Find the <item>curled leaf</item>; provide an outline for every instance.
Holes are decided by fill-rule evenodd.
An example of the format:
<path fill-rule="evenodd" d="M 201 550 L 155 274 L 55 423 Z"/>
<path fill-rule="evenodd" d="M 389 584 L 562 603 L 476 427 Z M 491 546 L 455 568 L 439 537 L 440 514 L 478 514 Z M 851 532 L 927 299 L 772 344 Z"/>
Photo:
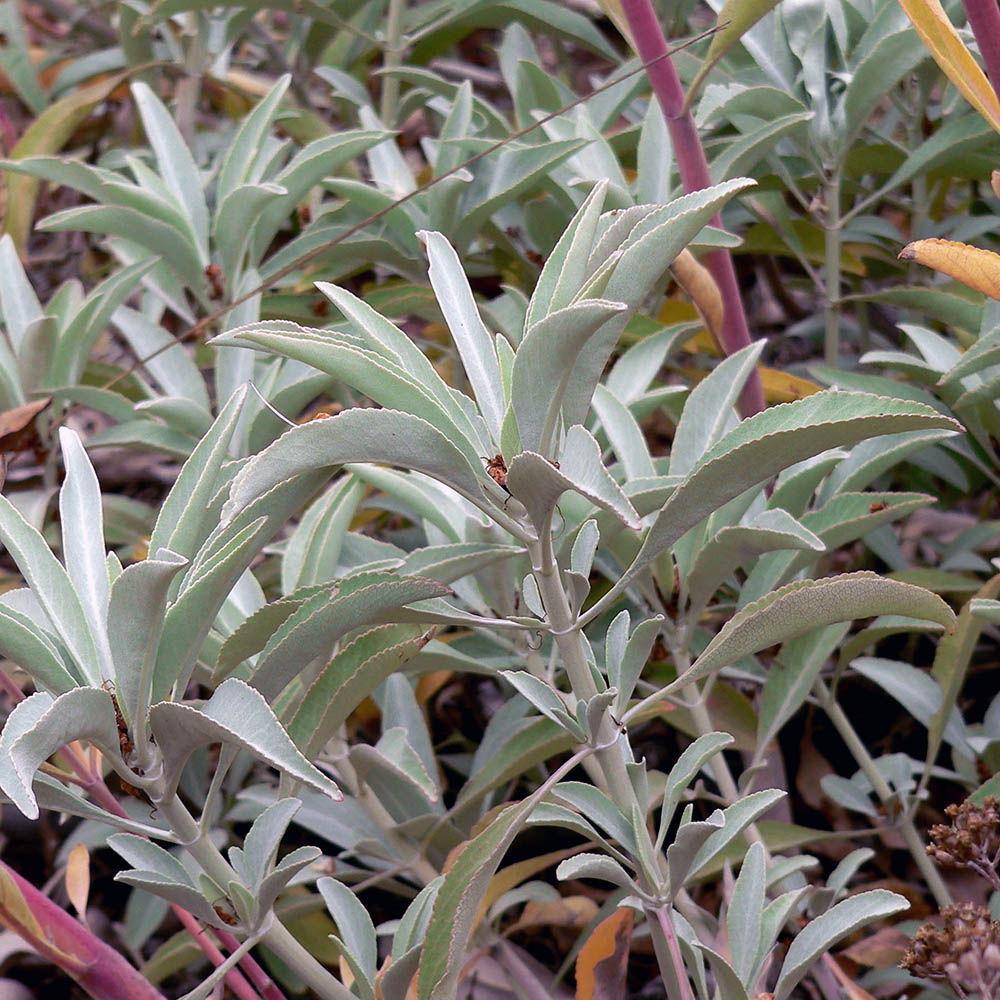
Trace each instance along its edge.
<path fill-rule="evenodd" d="M 911 260 L 939 271 L 972 288 L 1000 302 L 1000 254 L 959 242 L 934 238 L 915 241 L 903 248 L 899 255 L 900 260 Z"/>

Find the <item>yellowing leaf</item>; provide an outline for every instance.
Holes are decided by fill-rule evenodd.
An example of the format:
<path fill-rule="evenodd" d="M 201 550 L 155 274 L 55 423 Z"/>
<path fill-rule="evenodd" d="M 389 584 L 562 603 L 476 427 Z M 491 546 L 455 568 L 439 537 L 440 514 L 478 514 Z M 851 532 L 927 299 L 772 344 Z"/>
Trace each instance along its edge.
<path fill-rule="evenodd" d="M 65 877 L 67 893 L 70 901 L 81 917 L 84 918 L 89 895 L 90 882 L 89 853 L 86 846 L 80 842 L 72 848 L 68 859 Z"/>
<path fill-rule="evenodd" d="M 972 288 L 1000 302 L 1000 254 L 958 242 L 941 239 L 924 239 L 908 244 L 899 254 L 900 260 L 911 260 L 939 271 Z"/>
<path fill-rule="evenodd" d="M 9 155 L 14 160 L 29 156 L 53 154 L 59 152 L 97 105 L 104 101 L 128 76 L 127 71 L 80 89 L 48 107 L 26 130 Z M 4 230 L 12 236 L 19 253 L 24 251 L 32 220 L 37 193 L 40 182 L 37 178 L 25 175 L 7 174 L 7 207 Z"/>
<path fill-rule="evenodd" d="M 577 983 L 576 1000 L 617 1000 L 625 995 L 627 966 L 634 917 L 631 908 L 624 907 L 617 910 L 597 926 L 579 953 L 576 964 L 576 979 Z"/>
<path fill-rule="evenodd" d="M 671 270 L 678 284 L 694 304 L 708 331 L 718 347 L 724 316 L 724 307 L 721 293 L 710 271 L 686 249 L 681 251 L 671 266 Z"/>
<path fill-rule="evenodd" d="M 689 88 L 685 101 L 685 107 L 690 107 L 705 77 L 726 53 L 738 42 L 742 35 L 775 6 L 779 0 L 725 0 L 717 18 L 716 24 L 718 29 L 713 36 L 709 50 L 703 63 Z"/>
<path fill-rule="evenodd" d="M 999 133 L 1000 131 L 1000 102 L 988 79 L 964 44 L 948 18 L 939 0 L 900 0 L 901 5 L 921 38 L 942 70 L 961 93 Z"/>
<path fill-rule="evenodd" d="M 759 371 L 762 381 L 766 400 L 770 404 L 790 402 L 821 391 L 821 386 L 807 379 L 776 369 L 760 366 Z"/>
<path fill-rule="evenodd" d="M 493 877 L 485 893 L 475 920 L 474 928 L 478 926 L 491 905 L 504 894 L 540 872 L 556 864 L 579 851 L 579 848 L 569 848 L 525 860 L 511 865 L 497 872 Z"/>

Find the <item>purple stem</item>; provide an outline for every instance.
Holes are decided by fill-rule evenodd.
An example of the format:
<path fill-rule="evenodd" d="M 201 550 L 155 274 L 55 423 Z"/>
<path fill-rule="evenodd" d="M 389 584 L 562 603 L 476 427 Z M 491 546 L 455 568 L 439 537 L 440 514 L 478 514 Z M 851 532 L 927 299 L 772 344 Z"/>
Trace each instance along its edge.
<path fill-rule="evenodd" d="M 967 19 L 977 43 L 990 81 L 995 92 L 1000 100 L 1000 8 L 996 0 L 962 0 Z"/>
<path fill-rule="evenodd" d="M 670 57 L 665 55 L 669 48 L 650 0 L 622 0 L 622 5 L 639 57 L 647 66 L 647 73 L 663 114 L 673 146 L 683 186 L 688 193 L 709 187 L 712 183 L 705 154 L 691 112 L 684 110 L 684 92 Z M 750 344 L 751 339 L 731 256 L 726 249 L 707 252 L 703 260 L 719 288 L 724 306 L 724 317 L 720 338 L 726 354 L 731 354 Z M 740 397 L 739 410 L 744 417 L 763 410 L 766 404 L 758 371 L 753 371 Z M 717 213 L 710 223 L 721 228 L 721 217 Z"/>
<path fill-rule="evenodd" d="M 121 955 L 4 863 L 0 861 L 0 918 L 4 925 L 26 940 L 42 955 L 65 971 L 95 1000 L 164 1000 L 163 995 Z"/>

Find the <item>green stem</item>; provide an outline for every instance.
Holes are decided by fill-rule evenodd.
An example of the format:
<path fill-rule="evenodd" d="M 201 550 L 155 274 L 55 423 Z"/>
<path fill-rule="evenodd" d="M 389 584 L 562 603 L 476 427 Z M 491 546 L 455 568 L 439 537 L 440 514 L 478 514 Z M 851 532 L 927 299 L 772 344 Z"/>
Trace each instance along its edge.
<path fill-rule="evenodd" d="M 883 805 L 888 807 L 900 804 L 896 795 L 877 769 L 875 762 L 837 701 L 831 697 L 830 693 L 822 681 L 817 681 L 814 690 L 821 705 L 847 746 L 859 767 L 868 779 Z M 898 818 L 896 825 L 938 905 L 942 907 L 953 902 L 952 895 L 926 852 L 925 845 L 911 817 L 905 813 Z"/>
<path fill-rule="evenodd" d="M 400 68 L 403 53 L 402 36 L 402 24 L 405 7 L 405 0 L 389 0 L 385 29 L 385 41 L 383 66 L 387 70 Z M 396 75 L 382 75 L 381 80 L 381 118 L 386 127 L 392 127 L 398 110 L 400 90 L 400 81 Z"/>
<path fill-rule="evenodd" d="M 221 887 L 226 887 L 230 881 L 238 881 L 238 876 L 214 844 L 201 830 L 198 824 L 175 794 L 160 798 L 153 789 L 151 798 L 187 851 L 198 863 L 206 874 Z M 271 924 L 261 937 L 261 942 L 277 955 L 323 1000 L 357 1000 L 353 993 L 310 954 L 273 915 Z"/>
<path fill-rule="evenodd" d="M 840 214 L 841 186 L 841 169 L 839 165 L 832 170 L 824 188 L 826 206 L 825 231 L 825 274 L 824 307 L 825 324 L 824 353 L 826 366 L 839 368 L 840 338 L 841 238 L 842 232 Z"/>

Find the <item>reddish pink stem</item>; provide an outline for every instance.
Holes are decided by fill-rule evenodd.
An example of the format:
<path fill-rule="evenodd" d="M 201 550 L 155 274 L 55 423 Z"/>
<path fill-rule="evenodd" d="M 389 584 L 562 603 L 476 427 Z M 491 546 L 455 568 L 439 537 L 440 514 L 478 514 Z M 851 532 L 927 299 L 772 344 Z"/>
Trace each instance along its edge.
<path fill-rule="evenodd" d="M 704 150 L 690 111 L 684 110 L 684 92 L 668 52 L 666 40 L 650 0 L 622 0 L 622 6 L 640 59 L 647 65 L 647 73 L 663 114 L 671 139 L 683 186 L 688 193 L 709 187 L 712 183 Z M 719 249 L 707 253 L 703 260 L 719 288 L 724 306 L 724 316 L 721 337 L 723 349 L 730 355 L 750 344 L 751 338 L 731 256 L 727 250 Z M 739 408 L 743 417 L 764 410 L 765 403 L 760 375 L 755 371 L 751 375 L 740 397 Z M 710 223 L 721 228 L 721 217 L 717 213 Z"/>
<path fill-rule="evenodd" d="M 95 1000 L 164 1000 L 164 996 L 117 951 L 97 937 L 83 925 L 4 863 L 0 861 L 0 917 L 4 925 L 26 940 L 41 954 L 68 974 Z"/>
<path fill-rule="evenodd" d="M 986 70 L 994 91 L 1000 100 L 1000 8 L 996 0 L 962 0 L 968 22 L 978 45 Z"/>
<path fill-rule="evenodd" d="M 107 811 L 122 818 L 129 818 L 128 814 L 108 788 L 101 775 L 94 774 L 87 761 L 81 758 L 75 746 L 67 746 L 61 752 L 80 779 L 81 786 Z M 175 904 L 170 904 L 174 912 L 216 968 L 225 961 L 225 957 L 192 914 Z M 267 974 L 251 956 L 245 954 L 239 964 L 253 981 L 266 1000 L 287 1000 Z M 258 994 L 238 969 L 232 969 L 227 973 L 225 981 L 237 996 L 245 1000 L 259 1000 Z M 219 937 L 231 952 L 240 946 L 235 936 L 219 932 Z"/>

